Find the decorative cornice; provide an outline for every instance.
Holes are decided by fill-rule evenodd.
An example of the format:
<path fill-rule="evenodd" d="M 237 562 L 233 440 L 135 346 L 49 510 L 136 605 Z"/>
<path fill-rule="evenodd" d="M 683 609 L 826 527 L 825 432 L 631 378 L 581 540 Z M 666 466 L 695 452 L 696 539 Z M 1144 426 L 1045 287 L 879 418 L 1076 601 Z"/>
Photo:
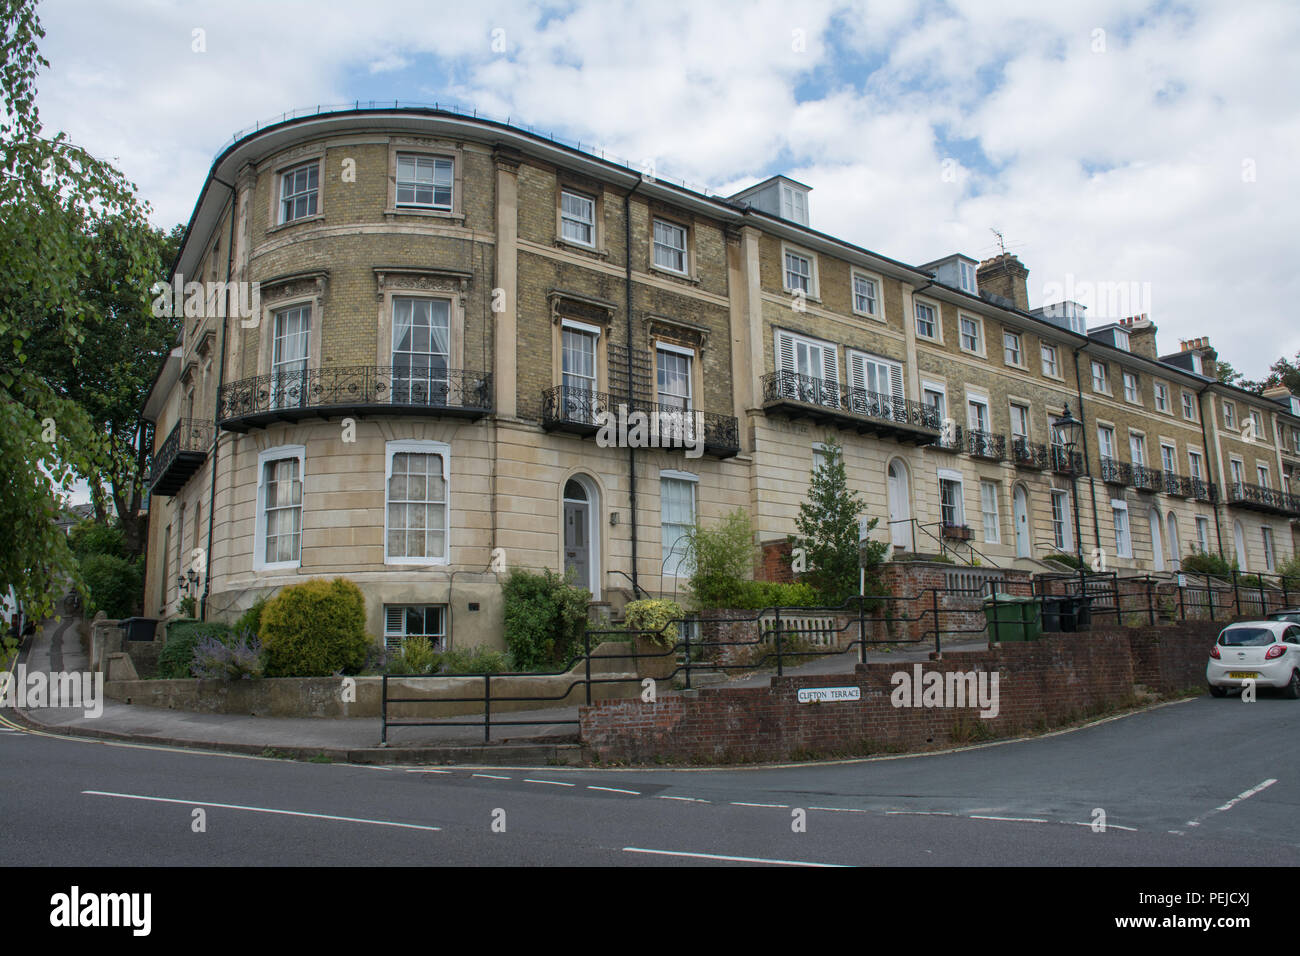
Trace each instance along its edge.
<path fill-rule="evenodd" d="M 310 270 L 301 272 L 280 275 L 267 280 L 259 281 L 260 296 L 264 300 L 285 298 L 314 291 L 317 296 L 323 295 L 328 284 L 329 274 L 328 270 Z"/>
<path fill-rule="evenodd" d="M 712 331 L 706 327 L 676 318 L 658 314 L 649 314 L 642 318 L 642 324 L 650 338 L 654 338 L 659 330 L 663 330 L 668 336 L 680 338 L 694 342 L 702 352 Z"/>
<path fill-rule="evenodd" d="M 563 316 L 603 323 L 611 321 L 618 307 L 616 303 L 579 293 L 556 289 L 550 289 L 547 294 L 553 324 L 558 324 Z"/>
<path fill-rule="evenodd" d="M 448 293 L 456 295 L 463 308 L 472 278 L 472 273 L 455 270 L 402 266 L 380 266 L 373 269 L 376 278 L 378 298 L 382 300 L 386 293 L 397 291 Z"/>

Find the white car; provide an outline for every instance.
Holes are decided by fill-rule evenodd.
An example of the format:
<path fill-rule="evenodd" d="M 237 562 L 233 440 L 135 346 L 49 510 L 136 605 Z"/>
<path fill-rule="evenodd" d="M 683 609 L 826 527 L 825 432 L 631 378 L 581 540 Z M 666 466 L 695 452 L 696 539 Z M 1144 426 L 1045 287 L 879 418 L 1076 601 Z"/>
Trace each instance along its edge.
<path fill-rule="evenodd" d="M 1291 699 L 1300 698 L 1300 624 L 1283 621 L 1254 621 L 1236 623 L 1224 628 L 1211 650 L 1206 672 L 1210 693 L 1216 697 L 1225 697 L 1230 690 L 1241 690 L 1252 679 L 1256 687 L 1285 688 L 1285 696 Z"/>

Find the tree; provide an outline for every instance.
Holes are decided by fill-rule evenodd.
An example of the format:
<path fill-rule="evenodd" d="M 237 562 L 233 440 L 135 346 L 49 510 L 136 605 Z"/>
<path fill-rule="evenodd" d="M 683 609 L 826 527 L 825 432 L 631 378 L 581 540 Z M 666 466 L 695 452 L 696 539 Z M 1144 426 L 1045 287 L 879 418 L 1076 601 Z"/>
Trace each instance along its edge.
<path fill-rule="evenodd" d="M 101 252 L 96 238 L 119 236 L 122 282 L 147 289 L 150 279 L 149 257 L 136 224 L 146 222 L 147 208 L 121 173 L 68 141 L 65 133 L 44 137 L 35 101 L 37 74 L 48 64 L 36 47 L 43 34 L 33 0 L 0 0 L 0 94 L 3 110 L 0 125 L 0 524 L 8 538 L 0 554 L 0 592 L 10 590 L 30 618 L 48 614 L 55 590 L 77 571 L 65 536 L 55 523 L 61 496 L 69 492 L 76 474 L 90 475 L 111 455 L 111 443 L 95 429 L 90 414 L 41 375 L 31 350 L 35 337 L 43 349 L 58 348 L 73 367 L 86 356 L 86 331 L 102 319 L 86 290 Z"/>
<path fill-rule="evenodd" d="M 1218 381 L 1261 395 L 1265 389 L 1280 385 L 1287 387 L 1293 393 L 1300 394 L 1300 351 L 1293 362 L 1282 356 L 1271 365 L 1268 373 L 1263 380 L 1250 380 L 1245 378 L 1243 374 L 1234 369 L 1229 363 L 1222 361 L 1216 363 Z"/>
<path fill-rule="evenodd" d="M 824 463 L 812 470 L 808 498 L 801 504 L 796 523 L 799 535 L 790 537 L 796 572 L 800 551 L 806 564 L 805 579 L 820 591 L 826 604 L 839 604 L 859 592 L 859 517 L 865 510 L 865 502 L 858 492 L 849 489 L 841 447 L 833 436 L 828 436 L 824 449 Z M 869 564 L 876 565 L 883 559 L 885 546 L 877 541 L 866 544 Z M 879 519 L 873 518 L 865 525 L 868 532 L 876 527 Z M 877 591 L 874 579 L 867 593 Z"/>

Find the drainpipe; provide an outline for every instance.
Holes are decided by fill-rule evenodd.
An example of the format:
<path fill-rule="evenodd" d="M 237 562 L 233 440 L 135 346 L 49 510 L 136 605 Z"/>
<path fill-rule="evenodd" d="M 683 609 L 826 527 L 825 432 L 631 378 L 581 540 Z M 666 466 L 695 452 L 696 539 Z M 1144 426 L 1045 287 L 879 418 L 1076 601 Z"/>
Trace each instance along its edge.
<path fill-rule="evenodd" d="M 1207 474 L 1210 466 L 1210 457 L 1203 401 L 1203 396 L 1212 383 L 1208 383 L 1197 391 L 1197 408 L 1200 421 Z M 1217 496 L 1211 496 L 1211 504 L 1213 513 L 1219 557 L 1223 559 L 1223 550 L 1222 533 Z M 1220 462 L 1217 453 L 1215 457 L 1216 467 Z M 1208 477 L 1204 480 L 1208 482 Z"/>
<path fill-rule="evenodd" d="M 1094 526 L 1094 533 L 1095 547 L 1100 550 L 1100 536 L 1095 493 L 1095 478 L 1091 475 L 1087 429 L 1086 425 L 1081 430 L 1085 468 L 1086 468 L 1092 509 L 1092 522 Z M 1079 355 L 1083 347 L 1079 346 L 1073 350 L 1073 355 L 1075 370 L 1077 400 L 1078 404 L 1080 421 L 1084 423 L 1083 402 L 1079 364 Z"/>
<path fill-rule="evenodd" d="M 205 555 L 204 589 L 200 601 L 199 618 L 206 621 L 206 607 L 210 591 L 210 582 L 212 562 L 215 501 L 215 486 L 217 471 L 219 440 L 221 434 L 219 422 L 219 402 L 220 390 L 224 383 L 227 335 L 229 320 L 229 285 L 233 268 L 233 244 L 237 206 L 237 192 L 234 186 L 212 177 L 231 191 L 230 220 L 226 282 L 227 308 L 223 309 L 224 316 L 221 330 L 219 372 L 213 414 L 214 434 L 211 455 L 210 494 L 208 513 L 208 545 Z"/>
<path fill-rule="evenodd" d="M 625 292 L 627 372 L 627 397 L 629 413 L 633 406 L 634 397 L 633 390 L 632 345 L 633 332 L 632 309 L 633 305 L 631 252 L 632 236 L 630 216 L 631 211 L 630 202 L 631 196 L 643 181 L 639 178 L 625 195 L 624 203 L 625 225 Z M 637 490 L 635 464 L 635 449 L 629 444 L 628 453 L 632 581 L 635 596 L 638 592 Z"/>

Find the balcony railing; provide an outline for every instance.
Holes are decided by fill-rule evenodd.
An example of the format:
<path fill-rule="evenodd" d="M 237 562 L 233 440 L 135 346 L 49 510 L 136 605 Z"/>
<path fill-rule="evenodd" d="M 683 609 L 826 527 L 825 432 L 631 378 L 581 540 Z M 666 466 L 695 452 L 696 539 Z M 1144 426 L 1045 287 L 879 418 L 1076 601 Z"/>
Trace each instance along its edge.
<path fill-rule="evenodd" d="M 1020 467 L 1037 470 L 1046 470 L 1048 466 L 1048 450 L 1045 445 L 1032 443 L 1027 438 L 1015 436 L 1012 443 L 1012 454 L 1015 464 Z"/>
<path fill-rule="evenodd" d="M 1163 490 L 1165 494 L 1176 497 L 1188 498 L 1193 496 L 1194 492 L 1192 479 L 1165 469 L 1163 473 Z"/>
<path fill-rule="evenodd" d="M 1228 504 L 1242 508 L 1275 514 L 1300 517 L 1300 497 L 1281 491 L 1257 485 L 1239 482 L 1231 482 L 1228 487 Z"/>
<path fill-rule="evenodd" d="M 1207 502 L 1217 502 L 1219 497 L 1217 485 L 1199 478 L 1194 477 L 1190 479 L 1192 488 L 1193 495 L 1198 501 Z"/>
<path fill-rule="evenodd" d="M 146 483 L 152 495 L 173 496 L 203 464 L 211 447 L 214 430 L 213 421 L 187 418 L 179 420 L 163 443 L 153 455 Z"/>
<path fill-rule="evenodd" d="M 1105 457 L 1100 458 L 1102 481 L 1108 484 L 1120 486 L 1126 486 L 1131 484 L 1133 480 L 1133 473 L 1132 466 L 1128 463 Z"/>
<path fill-rule="evenodd" d="M 1132 466 L 1133 486 L 1140 492 L 1155 493 L 1163 488 L 1163 477 L 1160 471 L 1144 465 L 1135 464 Z"/>
<path fill-rule="evenodd" d="M 842 388 L 832 381 L 782 370 L 763 376 L 763 405 L 770 410 L 780 410 L 793 416 L 826 420 L 840 426 L 917 443 L 929 443 L 941 427 L 939 411 L 930 405 L 859 388 Z"/>
<path fill-rule="evenodd" d="M 1052 470 L 1057 473 L 1068 474 L 1081 474 L 1084 470 L 1082 453 L 1076 451 L 1067 455 L 1065 446 L 1053 444 L 1050 448 L 1049 456 Z"/>
<path fill-rule="evenodd" d="M 218 418 L 223 429 L 240 432 L 280 421 L 297 421 L 310 417 L 329 417 L 341 415 L 429 415 L 478 418 L 491 413 L 491 375 L 477 371 L 431 368 L 400 369 L 389 366 L 350 366 L 307 369 L 299 372 L 264 375 L 230 383 L 219 389 Z"/>
<path fill-rule="evenodd" d="M 542 392 L 542 421 L 544 429 L 564 431 L 584 435 L 597 434 L 604 426 L 609 426 L 614 444 L 621 446 L 625 441 L 635 447 L 675 448 L 696 448 L 701 438 L 704 452 L 719 457 L 732 457 L 740 451 L 738 421 L 735 417 L 652 402 L 636 400 L 629 406 L 624 398 L 573 386 L 556 386 Z"/>
<path fill-rule="evenodd" d="M 994 461 L 1003 461 L 1006 456 L 1006 441 L 1004 435 L 972 430 L 967 435 L 967 452 L 973 457 Z"/>

